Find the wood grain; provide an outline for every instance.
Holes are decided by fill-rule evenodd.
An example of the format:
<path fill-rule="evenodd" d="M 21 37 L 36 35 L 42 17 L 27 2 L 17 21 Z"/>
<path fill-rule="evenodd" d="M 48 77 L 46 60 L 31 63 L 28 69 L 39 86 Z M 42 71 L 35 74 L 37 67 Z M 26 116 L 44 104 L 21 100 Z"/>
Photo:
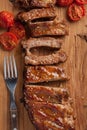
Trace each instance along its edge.
<path fill-rule="evenodd" d="M 76 119 L 76 130 L 87 130 L 87 45 L 86 41 L 83 40 L 77 36 L 78 33 L 82 33 L 86 32 L 87 34 L 87 27 L 84 26 L 87 25 L 87 14 L 83 19 L 78 22 L 74 23 L 72 23 L 68 22 L 69 26 L 69 36 L 66 36 L 65 40 L 64 41 L 63 48 L 66 52 L 68 56 L 68 58 L 67 62 L 61 65 L 62 66 L 66 69 L 67 72 L 70 76 L 70 81 L 69 81 L 66 83 L 61 84 L 61 86 L 68 87 L 70 91 L 71 96 L 73 99 L 73 103 Z M 10 130 L 9 103 L 9 94 L 6 87 L 3 77 L 3 59 L 5 55 L 9 55 L 13 53 L 14 53 L 17 63 L 19 79 L 18 78 L 18 83 L 16 91 L 16 101 L 18 109 L 19 125 L 19 129 L 17 130 L 35 130 L 33 126 L 29 120 L 27 113 L 23 105 L 23 104 L 20 103 L 20 99 L 22 96 L 23 74 L 22 75 L 23 61 L 22 54 L 20 45 L 12 52 L 6 52 L 1 49 L 3 48 L 0 48 L 0 130 Z M 0 1 L 0 11 L 3 10 L 7 10 L 13 12 L 15 15 L 17 11 L 12 7 L 11 3 L 7 0 L 2 0 L 4 1 Z M 67 9 L 59 8 L 58 11 L 58 16 L 66 19 L 66 14 L 65 10 Z M 0 31 L 1 33 L 2 31 L 2 30 Z"/>

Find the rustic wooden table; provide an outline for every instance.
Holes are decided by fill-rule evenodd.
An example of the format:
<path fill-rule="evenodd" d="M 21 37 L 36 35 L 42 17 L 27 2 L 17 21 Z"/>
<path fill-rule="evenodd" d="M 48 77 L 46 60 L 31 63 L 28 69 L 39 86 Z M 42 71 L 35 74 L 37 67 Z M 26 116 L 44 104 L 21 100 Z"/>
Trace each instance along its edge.
<path fill-rule="evenodd" d="M 76 122 L 76 130 L 87 130 L 87 42 L 84 40 L 83 40 L 76 35 L 79 33 L 87 33 L 87 27 L 84 25 L 87 25 L 87 13 L 86 16 L 78 22 L 74 23 L 67 22 L 69 23 L 69 36 L 66 36 L 65 40 L 64 41 L 63 48 L 66 52 L 68 56 L 68 58 L 67 62 L 62 65 L 66 70 L 68 74 L 69 74 L 71 79 L 67 83 L 63 83 L 64 86 L 69 87 L 69 88 L 71 95 L 72 99 L 73 97 L 75 116 L 77 117 Z M 34 130 L 34 128 L 30 121 L 29 120 L 27 113 L 23 105 L 23 104 L 20 103 L 20 99 L 22 96 L 22 87 L 23 83 L 22 72 L 22 62 L 23 62 L 22 58 L 22 54 L 20 44 L 18 47 L 11 52 L 7 52 L 3 51 L 0 47 L 0 130 L 10 130 L 10 125 L 9 106 L 9 94 L 6 87 L 3 77 L 3 59 L 5 55 L 9 55 L 12 53 L 14 53 L 17 63 L 19 79 L 18 78 L 18 83 L 16 91 L 16 101 L 18 109 L 19 121 L 19 129 L 17 130 Z M 7 10 L 13 12 L 14 14 L 18 11 L 16 11 L 8 0 L 2 0 L 4 1 L 0 1 L 0 11 L 5 10 Z M 66 19 L 65 9 L 59 7 L 58 12 L 59 17 L 65 18 Z"/>

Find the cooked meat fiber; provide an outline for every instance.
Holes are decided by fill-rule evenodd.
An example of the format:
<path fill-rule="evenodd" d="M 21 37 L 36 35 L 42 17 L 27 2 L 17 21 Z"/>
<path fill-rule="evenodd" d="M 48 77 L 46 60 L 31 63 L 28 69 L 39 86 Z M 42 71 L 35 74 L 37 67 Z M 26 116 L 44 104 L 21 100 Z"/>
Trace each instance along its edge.
<path fill-rule="evenodd" d="M 59 66 L 28 66 L 24 68 L 26 69 L 25 70 L 24 73 L 25 71 L 24 75 L 25 81 L 26 84 L 33 83 L 47 82 L 50 81 L 61 81 L 68 80 L 68 77 L 65 73 L 63 69 L 58 67 Z"/>
<path fill-rule="evenodd" d="M 50 7 L 55 5 L 56 1 L 57 0 L 31 0 L 31 6 L 34 7 Z"/>
<path fill-rule="evenodd" d="M 33 9 L 27 12 L 22 12 L 17 15 L 17 18 L 22 21 L 25 22 L 30 21 L 34 21 L 32 22 L 37 21 L 43 20 L 44 22 L 44 19 L 50 19 L 48 20 L 53 19 L 56 17 L 56 12 L 55 8 L 43 8 L 41 9 Z"/>
<path fill-rule="evenodd" d="M 43 38 L 36 38 L 38 39 L 34 38 L 30 38 L 29 40 L 22 41 L 22 45 L 23 47 L 26 51 L 25 60 L 25 64 L 27 65 L 29 64 L 34 65 L 43 65 L 54 64 L 62 62 L 65 62 L 67 58 L 66 53 L 63 51 L 58 51 L 61 47 L 62 43 L 63 42 L 59 39 L 51 38 L 50 37 L 46 38 L 45 37 Z M 34 48 L 36 47 L 48 47 L 52 49 L 57 49 L 57 51 L 53 53 L 48 55 L 43 56 L 39 56 L 32 54 L 30 50 L 32 49 L 30 48 Z"/>
<path fill-rule="evenodd" d="M 66 90 L 68 89 L 63 88 L 51 87 L 47 86 L 43 86 L 39 85 L 41 86 L 35 85 L 25 85 L 24 88 L 24 97 L 25 103 L 28 103 L 29 101 L 40 102 L 54 103 L 57 104 L 65 104 L 69 103 L 70 100 L 68 91 Z"/>
<path fill-rule="evenodd" d="M 67 105 L 54 104 L 50 103 L 42 102 L 34 102 L 30 101 L 30 102 L 26 104 L 26 107 L 28 111 L 30 119 L 35 126 L 36 128 L 36 130 L 50 130 L 48 129 L 55 130 L 75 130 L 74 127 L 73 111 L 72 107 Z"/>
<path fill-rule="evenodd" d="M 63 21 L 60 21 L 56 19 L 57 20 L 49 21 L 42 22 L 38 22 L 32 23 L 34 22 L 28 22 L 28 24 L 31 34 L 32 37 L 36 37 L 47 36 L 63 36 L 68 34 L 68 28 L 66 22 L 62 20 Z"/>

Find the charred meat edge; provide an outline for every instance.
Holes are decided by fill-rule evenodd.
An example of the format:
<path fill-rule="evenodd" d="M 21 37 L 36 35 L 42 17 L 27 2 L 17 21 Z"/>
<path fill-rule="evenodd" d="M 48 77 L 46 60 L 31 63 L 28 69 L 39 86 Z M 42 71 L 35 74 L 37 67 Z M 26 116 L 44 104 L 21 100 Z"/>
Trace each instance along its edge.
<path fill-rule="evenodd" d="M 57 66 L 26 66 L 25 69 L 24 74 L 25 82 L 26 84 L 33 83 L 50 82 L 48 81 L 64 81 L 69 80 L 69 79 L 64 70 L 64 69 L 61 68 Z"/>

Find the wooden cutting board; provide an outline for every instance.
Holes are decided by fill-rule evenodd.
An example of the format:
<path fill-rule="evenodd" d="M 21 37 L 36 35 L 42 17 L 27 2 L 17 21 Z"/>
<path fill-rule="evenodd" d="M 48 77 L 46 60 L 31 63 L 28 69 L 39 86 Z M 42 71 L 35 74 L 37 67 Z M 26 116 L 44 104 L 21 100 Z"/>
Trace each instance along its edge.
<path fill-rule="evenodd" d="M 62 84 L 61 85 L 69 88 L 72 99 L 73 97 L 73 102 L 74 110 L 76 118 L 76 130 L 87 130 L 87 42 L 76 35 L 79 33 L 87 33 L 87 27 L 84 25 L 87 25 L 87 13 L 86 16 L 78 22 L 74 23 L 72 23 L 68 22 L 69 26 L 69 36 L 66 36 L 64 41 L 63 48 L 66 52 L 68 56 L 68 58 L 67 62 L 61 65 L 62 66 L 64 67 L 66 71 L 70 76 L 70 81 L 67 82 Z M 33 126 L 29 120 L 27 113 L 23 105 L 23 104 L 20 103 L 20 99 L 22 96 L 22 90 L 23 80 L 22 76 L 23 66 L 22 53 L 20 45 L 16 48 L 16 49 L 11 52 L 7 52 L 3 51 L 0 47 L 0 130 L 10 130 L 10 125 L 9 106 L 9 94 L 6 87 L 3 77 L 3 59 L 5 55 L 9 55 L 13 53 L 14 53 L 16 59 L 18 70 L 18 75 L 19 75 L 17 87 L 16 92 L 16 103 L 17 103 L 19 119 L 18 118 L 19 125 L 19 129 L 17 130 L 35 130 Z M 14 14 L 18 11 L 15 9 L 14 9 L 10 2 L 7 0 L 2 0 L 4 1 L 0 1 L 0 11 L 5 10 L 7 10 L 13 12 Z M 58 14 L 60 18 L 65 18 L 66 20 L 66 9 L 60 8 L 58 8 Z M 0 31 L 1 33 L 2 31 L 2 30 Z"/>

